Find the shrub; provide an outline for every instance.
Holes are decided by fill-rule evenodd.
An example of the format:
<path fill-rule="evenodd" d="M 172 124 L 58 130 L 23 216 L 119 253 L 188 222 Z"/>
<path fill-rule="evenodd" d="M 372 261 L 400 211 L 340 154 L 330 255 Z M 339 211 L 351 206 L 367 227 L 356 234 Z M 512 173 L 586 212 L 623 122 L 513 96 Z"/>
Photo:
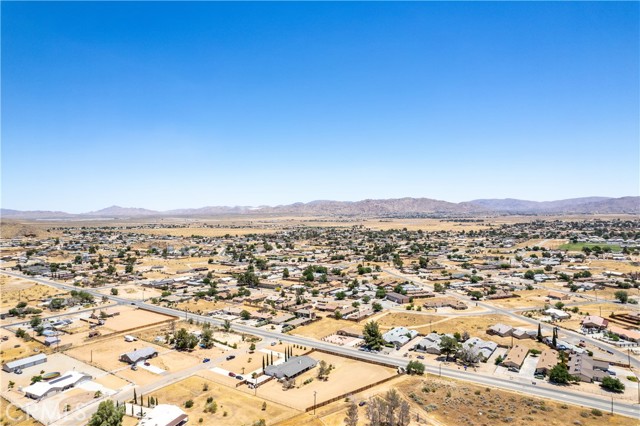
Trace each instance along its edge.
<path fill-rule="evenodd" d="M 190 408 L 193 407 L 194 403 L 193 400 L 190 399 L 186 401 L 184 405 L 185 405 L 186 408 Z"/>
<path fill-rule="evenodd" d="M 603 415 L 602 411 L 599 410 L 594 408 L 594 409 L 591 410 L 591 414 L 595 416 L 599 417 Z"/>

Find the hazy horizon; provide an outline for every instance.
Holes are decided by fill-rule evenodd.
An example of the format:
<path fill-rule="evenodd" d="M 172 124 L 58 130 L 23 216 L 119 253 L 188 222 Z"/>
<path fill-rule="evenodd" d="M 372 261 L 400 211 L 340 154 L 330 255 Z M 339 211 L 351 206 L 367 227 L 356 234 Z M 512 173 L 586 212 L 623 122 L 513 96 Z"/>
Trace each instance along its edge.
<path fill-rule="evenodd" d="M 640 196 L 640 5 L 636 2 L 385 3 L 57 2 L 2 2 L 2 207 L 19 210 L 55 210 L 76 213 L 94 211 L 113 205 L 163 210 L 209 206 L 280 205 L 317 200 L 351 201 L 411 197 L 459 202 L 487 198 L 509 198 L 544 201 L 593 196 Z"/>

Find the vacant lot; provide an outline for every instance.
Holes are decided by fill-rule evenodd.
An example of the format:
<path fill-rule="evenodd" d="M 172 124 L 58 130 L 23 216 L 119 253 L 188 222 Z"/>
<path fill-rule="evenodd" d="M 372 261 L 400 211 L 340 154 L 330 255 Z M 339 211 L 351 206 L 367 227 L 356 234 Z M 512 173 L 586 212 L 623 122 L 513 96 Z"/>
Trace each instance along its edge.
<path fill-rule="evenodd" d="M 200 417 L 206 420 L 204 424 L 226 426 L 234 426 L 246 424 L 250 424 L 259 419 L 265 419 L 269 425 L 298 414 L 295 410 L 263 399 L 216 383 L 198 376 L 193 376 L 154 392 L 148 395 L 159 399 L 162 404 L 175 404 L 185 411 L 190 417 L 190 423 L 197 424 Z M 217 407 L 215 413 L 204 413 L 209 396 L 215 402 Z M 186 400 L 193 400 L 193 408 L 185 408 Z M 262 411 L 263 403 L 266 403 L 266 409 Z"/>
<path fill-rule="evenodd" d="M 9 403 L 6 399 L 0 397 L 0 422 L 2 425 L 21 426 L 42 426 L 42 424 L 31 417 L 30 417 L 23 411 L 18 408 L 14 405 Z"/>
<path fill-rule="evenodd" d="M 39 352 L 46 352 L 48 348 L 36 341 L 31 339 L 27 342 L 21 338 L 16 337 L 15 334 L 5 329 L 0 329 L 0 336 L 9 338 L 5 341 L 0 341 L 0 361 L 4 363 L 5 362 L 33 355 Z"/>
<path fill-rule="evenodd" d="M 328 381 L 321 381 L 317 379 L 318 367 L 312 369 L 296 378 L 296 387 L 285 391 L 279 382 L 272 380 L 259 388 L 258 393 L 273 401 L 302 410 L 313 405 L 314 391 L 317 392 L 316 397 L 318 403 L 362 387 L 396 375 L 396 369 L 375 365 L 319 352 L 313 352 L 308 355 L 319 361 L 323 360 L 334 367 L 330 374 Z M 310 383 L 304 385 L 304 381 L 312 379 Z"/>
<path fill-rule="evenodd" d="M 340 329 L 347 328 L 361 327 L 356 322 L 345 320 L 338 320 L 331 318 L 324 318 L 320 320 L 304 326 L 298 327 L 291 331 L 289 334 L 304 336 L 319 339 L 335 333 Z"/>
<path fill-rule="evenodd" d="M 6 308 L 14 307 L 20 301 L 28 302 L 30 305 L 34 306 L 44 298 L 52 297 L 52 296 L 66 293 L 52 287 L 41 285 L 25 279 L 17 278 L 4 275 L 0 275 L 0 279 L 1 307 Z"/>
<path fill-rule="evenodd" d="M 491 389 L 451 380 L 432 378 L 425 380 L 410 378 L 397 387 L 406 399 L 411 402 L 414 409 L 422 412 L 421 417 L 427 416 L 436 420 L 437 424 L 456 426 L 461 425 L 475 426 L 499 424 L 530 425 L 555 425 L 559 426 L 570 425 L 599 426 L 604 424 L 613 425 L 637 425 L 637 421 L 628 417 L 614 416 L 597 412 L 600 416 L 592 414 L 591 410 L 495 389 Z"/>
<path fill-rule="evenodd" d="M 100 328 L 104 330 L 116 332 L 124 332 L 136 328 L 157 325 L 165 322 L 174 320 L 175 317 L 159 314 L 141 309 L 137 309 L 129 306 L 119 306 L 117 307 L 105 309 L 105 312 L 109 314 L 119 312 L 119 315 L 107 319 L 105 325 Z"/>
<path fill-rule="evenodd" d="M 414 328 L 424 326 L 428 327 L 430 323 L 435 323 L 446 318 L 447 317 L 427 314 L 405 313 L 397 313 L 393 312 L 383 316 L 378 319 L 378 323 L 382 329 L 389 329 L 395 327 L 402 326 L 410 328 Z"/>

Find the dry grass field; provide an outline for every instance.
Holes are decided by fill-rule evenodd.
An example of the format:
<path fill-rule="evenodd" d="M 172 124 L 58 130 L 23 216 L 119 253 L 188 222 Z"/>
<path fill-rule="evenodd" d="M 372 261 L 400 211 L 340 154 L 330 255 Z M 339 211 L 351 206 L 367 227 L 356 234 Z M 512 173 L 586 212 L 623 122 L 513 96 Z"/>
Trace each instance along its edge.
<path fill-rule="evenodd" d="M 0 275 L 0 284 L 1 302 L 0 307 L 6 308 L 13 307 L 20 301 L 24 301 L 34 306 L 44 298 L 66 293 L 52 287 L 41 285 L 25 279 L 17 278 L 4 275 Z"/>
<path fill-rule="evenodd" d="M 447 318 L 447 317 L 435 315 L 404 312 L 392 312 L 378 318 L 377 321 L 381 329 L 386 330 L 394 327 L 403 326 L 409 328 L 428 327 L 430 323 L 436 323 Z"/>
<path fill-rule="evenodd" d="M 250 424 L 259 419 L 265 419 L 269 425 L 290 417 L 298 413 L 297 411 L 261 398 L 219 384 L 198 376 L 193 376 L 154 392 L 148 395 L 159 399 L 162 404 L 174 404 L 181 407 L 190 417 L 190 423 L 197 424 L 201 416 L 204 420 L 202 424 L 221 426 L 234 426 Z M 204 413 L 209 396 L 216 403 L 217 409 L 215 413 Z M 193 400 L 193 408 L 186 408 L 184 403 L 188 400 Z M 263 412 L 262 407 L 266 401 L 266 408 Z"/>
<path fill-rule="evenodd" d="M 27 342 L 24 340 L 15 336 L 15 334 L 5 329 L 0 329 L 0 336 L 5 336 L 9 339 L 5 341 L 0 341 L 0 362 L 5 362 L 33 355 L 40 352 L 47 352 L 50 350 L 45 346 L 32 339 Z"/>
<path fill-rule="evenodd" d="M 344 320 L 338 320 L 331 318 L 324 318 L 320 320 L 304 326 L 298 327 L 291 331 L 289 334 L 309 337 L 319 339 L 335 333 L 339 330 L 345 328 L 362 328 L 364 321 L 360 324 L 352 321 Z"/>
<path fill-rule="evenodd" d="M 107 319 L 104 326 L 100 329 L 115 332 L 125 332 L 136 328 L 157 325 L 161 324 L 165 322 L 172 321 L 176 319 L 175 317 L 160 314 L 153 312 L 135 308 L 128 306 L 118 306 L 103 310 L 108 313 L 118 312 L 121 314 Z"/>
<path fill-rule="evenodd" d="M 0 424 L 8 426 L 42 426 L 42 424 L 29 416 L 23 411 L 18 408 L 14 405 L 9 403 L 6 399 L 0 397 Z"/>

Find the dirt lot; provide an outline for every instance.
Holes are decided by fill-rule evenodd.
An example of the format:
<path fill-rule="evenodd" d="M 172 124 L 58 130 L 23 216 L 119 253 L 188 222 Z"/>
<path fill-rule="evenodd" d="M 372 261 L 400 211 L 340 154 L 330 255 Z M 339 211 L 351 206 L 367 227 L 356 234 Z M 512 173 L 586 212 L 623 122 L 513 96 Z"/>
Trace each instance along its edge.
<path fill-rule="evenodd" d="M 148 395 L 159 399 L 161 403 L 178 405 L 190 416 L 190 423 L 196 424 L 201 416 L 207 424 L 219 426 L 234 426 L 251 423 L 259 419 L 265 419 L 269 425 L 295 415 L 297 411 L 243 392 L 221 385 L 201 377 L 193 376 L 154 392 Z M 204 413 L 207 397 L 212 397 L 217 405 L 216 413 Z M 184 404 L 190 398 L 194 403 L 192 408 L 186 408 Z M 262 412 L 262 405 L 266 401 L 266 409 Z M 204 391 L 205 384 L 209 389 Z"/>
<path fill-rule="evenodd" d="M 38 284 L 31 281 L 19 278 L 11 277 L 4 275 L 0 275 L 0 292 L 2 295 L 0 307 L 5 308 L 12 308 L 20 301 L 25 301 L 34 307 L 44 298 L 51 297 L 55 295 L 66 293 L 52 287 Z"/>
<path fill-rule="evenodd" d="M 8 337 L 8 340 L 0 342 L 0 361 L 4 363 L 5 362 L 33 355 L 39 352 L 48 352 L 47 347 L 34 340 L 26 341 L 17 337 L 12 333 L 5 329 L 0 329 L 0 336 L 4 336 Z"/>
<path fill-rule="evenodd" d="M 198 358 L 186 353 L 170 352 L 165 348 L 144 341 L 126 342 L 122 336 L 112 338 L 108 338 L 103 340 L 88 344 L 80 348 L 74 348 L 66 352 L 71 356 L 82 361 L 98 367 L 106 371 L 111 371 L 119 369 L 127 369 L 128 364 L 118 360 L 121 354 L 145 347 L 152 347 L 158 351 L 160 355 L 150 360 L 151 364 L 160 368 L 170 371 L 177 371 L 198 364 Z M 94 361 L 91 363 L 91 356 Z"/>
<path fill-rule="evenodd" d="M 335 333 L 339 330 L 345 328 L 352 328 L 357 327 L 362 329 L 364 322 L 358 323 L 346 320 L 338 320 L 331 318 L 324 318 L 319 321 L 314 322 L 308 325 L 298 327 L 291 331 L 289 334 L 309 337 L 319 339 Z"/>
<path fill-rule="evenodd" d="M 104 310 L 108 313 L 118 312 L 121 314 L 107 319 L 105 325 L 100 329 L 103 330 L 117 332 L 123 332 L 140 327 L 150 326 L 173 320 L 176 318 L 148 311 L 142 309 L 138 309 L 128 306 L 119 306 Z"/>
<path fill-rule="evenodd" d="M 42 424 L 34 419 L 30 417 L 24 412 L 16 407 L 17 406 L 10 404 L 5 398 L 0 398 L 0 422 L 2 425 L 21 426 L 42 426 Z"/>
<path fill-rule="evenodd" d="M 410 378 L 396 388 L 411 402 L 414 409 L 421 411 L 423 417 L 427 415 L 435 420 L 435 424 L 476 426 L 501 423 L 536 425 L 554 425 L 561 426 L 575 424 L 579 420 L 583 426 L 618 425 L 637 425 L 636 421 L 625 417 L 604 415 L 600 417 L 591 414 L 591 410 L 526 396 L 505 391 L 490 389 L 461 382 L 449 380 L 429 378 L 429 380 Z M 425 393 L 422 389 L 431 391 Z M 427 409 L 433 410 L 427 414 Z"/>
<path fill-rule="evenodd" d="M 376 365 L 318 352 L 313 352 L 308 355 L 318 361 L 324 360 L 336 368 L 331 371 L 328 381 L 324 382 L 317 379 L 317 367 L 296 377 L 296 387 L 285 391 L 280 383 L 274 380 L 270 381 L 259 388 L 258 394 L 267 395 L 270 400 L 302 410 L 313 405 L 314 391 L 317 391 L 317 403 L 322 402 L 342 394 L 395 375 L 396 369 Z M 312 383 L 303 384 L 308 379 L 313 379 Z"/>
<path fill-rule="evenodd" d="M 403 326 L 409 328 L 424 327 L 424 326 L 428 327 L 430 323 L 436 323 L 439 321 L 446 319 L 446 317 L 442 316 L 426 314 L 406 313 L 397 313 L 393 312 L 383 316 L 377 320 L 381 329 L 390 329 L 394 327 Z"/>
<path fill-rule="evenodd" d="M 223 302 L 208 301 L 203 299 L 200 299 L 197 301 L 190 300 L 176 304 L 176 309 L 181 310 L 185 310 L 199 314 L 207 313 L 207 312 L 221 309 L 227 306 L 227 304 Z"/>
<path fill-rule="evenodd" d="M 353 396 L 355 401 L 366 399 L 372 395 L 382 395 L 393 386 L 411 406 L 411 426 L 425 425 L 438 426 L 475 426 L 504 424 L 538 426 L 563 426 L 568 425 L 599 426 L 606 424 L 616 426 L 637 426 L 637 421 L 630 418 L 603 413 L 599 416 L 584 408 L 563 404 L 510 392 L 493 389 L 487 392 L 486 388 L 456 381 L 436 378 L 423 379 L 403 375 L 397 379 Z M 301 414 L 276 424 L 276 426 L 343 426 L 349 403 L 342 400 L 317 409 L 317 417 L 309 413 Z M 367 426 L 366 407 L 359 407 L 359 426 Z M 423 392 L 424 385 L 430 392 Z M 419 415 L 420 421 L 416 420 Z"/>
<path fill-rule="evenodd" d="M 147 300 L 154 297 L 160 297 L 162 293 L 161 291 L 151 288 L 146 288 L 141 286 L 131 285 L 124 286 L 119 286 L 113 287 L 118 290 L 118 296 L 122 298 L 133 300 L 142 300 L 143 296 Z M 103 289 L 99 292 L 106 295 L 111 295 L 111 289 Z"/>

